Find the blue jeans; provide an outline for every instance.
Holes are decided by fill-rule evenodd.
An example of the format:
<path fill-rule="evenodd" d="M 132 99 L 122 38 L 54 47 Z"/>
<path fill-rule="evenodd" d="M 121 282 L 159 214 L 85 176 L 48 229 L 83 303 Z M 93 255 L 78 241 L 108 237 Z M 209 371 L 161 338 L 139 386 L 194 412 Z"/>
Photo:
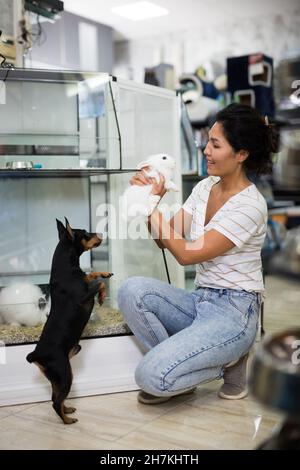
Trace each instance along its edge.
<path fill-rule="evenodd" d="M 172 396 L 194 387 L 199 384 L 223 377 L 223 366 L 245 354 L 255 341 L 261 300 L 259 293 L 228 289 L 198 288 L 192 293 L 152 278 L 140 277 L 130 277 L 122 284 L 118 293 L 118 304 L 131 331 L 148 351 L 137 367 L 135 376 L 136 382 L 141 389 L 155 396 Z"/>

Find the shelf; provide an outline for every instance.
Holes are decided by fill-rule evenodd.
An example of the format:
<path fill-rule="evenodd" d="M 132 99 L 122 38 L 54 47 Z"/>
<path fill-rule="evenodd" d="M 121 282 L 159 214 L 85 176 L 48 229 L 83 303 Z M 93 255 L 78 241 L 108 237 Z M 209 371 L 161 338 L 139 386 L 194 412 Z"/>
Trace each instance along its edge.
<path fill-rule="evenodd" d="M 15 170 L 0 169 L 0 178 L 64 178 L 87 177 L 99 175 L 115 174 L 124 173 L 132 173 L 138 170 L 136 169 L 104 169 L 92 168 L 90 169 L 26 169 L 13 169 Z"/>
<path fill-rule="evenodd" d="M 280 208 L 273 208 L 273 207 L 268 210 L 269 215 L 273 215 L 282 214 L 292 217 L 299 217 L 300 215 L 300 206 L 283 206 Z"/>
<path fill-rule="evenodd" d="M 204 178 L 206 178 L 206 176 L 200 175 L 197 173 L 193 173 L 189 174 L 182 174 L 182 179 L 185 180 L 197 180 L 199 181 L 203 179 Z"/>
<path fill-rule="evenodd" d="M 290 188 L 277 185 L 273 185 L 272 188 L 273 193 L 275 200 L 292 201 L 296 202 L 300 202 L 300 187 L 299 189 L 295 188 Z"/>

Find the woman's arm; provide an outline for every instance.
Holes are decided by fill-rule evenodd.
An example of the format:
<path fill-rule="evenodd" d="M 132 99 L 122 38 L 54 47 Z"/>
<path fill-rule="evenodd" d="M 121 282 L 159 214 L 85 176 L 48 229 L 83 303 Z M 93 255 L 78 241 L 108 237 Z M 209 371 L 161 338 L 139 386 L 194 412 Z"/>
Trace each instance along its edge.
<path fill-rule="evenodd" d="M 170 220 L 168 223 L 164 220 L 164 224 L 170 228 L 174 234 L 174 240 L 178 242 L 179 238 L 175 235 L 180 234 L 181 240 L 185 242 L 184 238 L 190 234 L 192 219 L 192 215 L 187 212 L 183 209 L 180 209 Z M 140 171 L 133 176 L 130 181 L 131 184 L 143 185 L 152 184 L 152 194 L 159 195 L 161 199 L 166 192 L 164 185 L 164 177 L 160 174 L 160 181 L 157 183 L 156 179 L 148 177 L 146 173 L 147 167 L 145 169 Z M 174 254 L 171 247 L 167 246 L 168 237 L 164 236 L 163 238 L 159 237 L 157 231 L 157 225 L 152 226 L 152 217 L 149 216 L 147 224 L 148 229 L 158 247 L 162 249 L 167 248 Z M 167 231 L 166 229 L 164 235 L 166 235 Z"/>
<path fill-rule="evenodd" d="M 190 233 L 192 219 L 192 215 L 188 213 L 181 208 L 169 221 L 168 223 L 173 230 L 177 233 L 181 234 L 181 236 L 184 240 Z M 164 239 L 160 240 L 157 236 L 155 225 L 152 229 L 151 220 L 149 216 L 147 226 L 148 224 L 148 229 L 150 234 L 154 235 L 153 239 L 155 241 L 159 248 L 164 249 L 162 248 L 167 248 L 164 243 L 165 241 Z"/>
<path fill-rule="evenodd" d="M 181 234 L 181 239 L 187 237 L 190 233 L 191 226 L 192 220 L 192 215 L 187 212 L 183 209 L 180 209 L 169 221 L 168 223 L 175 233 Z M 164 185 L 164 177 L 160 174 L 160 180 L 158 183 L 152 178 L 152 194 L 159 195 L 161 199 L 166 192 Z M 161 248 L 167 248 L 164 242 L 165 240 L 155 236 L 156 229 L 154 226 L 154 239 L 157 245 Z M 151 222 L 151 215 L 148 219 L 148 229 L 151 235 L 153 235 L 153 232 Z"/>
<path fill-rule="evenodd" d="M 182 235 L 183 239 L 189 236 L 191 228 L 192 219 L 192 215 L 187 212 L 183 209 L 181 209 L 170 219 L 169 223 L 172 229 L 176 232 Z"/>
<path fill-rule="evenodd" d="M 162 243 L 164 247 L 169 250 L 181 265 L 191 265 L 207 261 L 223 254 L 233 248 L 235 244 L 222 234 L 215 230 L 211 230 L 198 239 L 192 242 L 187 241 L 168 223 L 164 219 L 162 215 L 158 210 L 154 210 L 149 219 L 152 231 L 152 235 Z"/>

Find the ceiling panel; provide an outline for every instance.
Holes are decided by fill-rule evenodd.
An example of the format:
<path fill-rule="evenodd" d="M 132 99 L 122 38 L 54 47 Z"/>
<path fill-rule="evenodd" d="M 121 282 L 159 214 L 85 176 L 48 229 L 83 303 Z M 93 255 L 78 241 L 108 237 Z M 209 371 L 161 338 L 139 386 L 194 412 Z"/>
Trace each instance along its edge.
<path fill-rule="evenodd" d="M 227 23 L 231 20 L 253 17 L 254 18 L 260 15 L 266 16 L 270 14 L 284 13 L 295 10 L 298 3 L 298 0 L 220 0 L 149 0 L 156 4 L 166 8 L 170 11 L 169 15 L 157 18 L 140 21 L 133 21 L 123 18 L 111 12 L 111 8 L 133 2 L 138 0 L 64 0 L 65 10 L 73 13 L 113 27 L 115 31 L 115 40 L 131 39 L 196 28 L 202 25 L 214 27 L 223 22 Z"/>

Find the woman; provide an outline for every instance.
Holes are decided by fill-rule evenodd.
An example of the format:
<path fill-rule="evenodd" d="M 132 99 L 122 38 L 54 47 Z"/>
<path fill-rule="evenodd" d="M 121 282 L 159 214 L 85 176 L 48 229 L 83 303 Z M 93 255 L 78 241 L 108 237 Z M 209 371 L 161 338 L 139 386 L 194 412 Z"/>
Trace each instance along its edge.
<path fill-rule="evenodd" d="M 265 123 L 257 111 L 245 105 L 232 104 L 218 113 L 216 120 L 209 133 L 209 140 L 204 152 L 207 162 L 208 177 L 197 184 L 179 212 L 167 223 L 156 208 L 149 218 L 149 228 L 157 237 L 157 244 L 169 250 L 181 265 L 196 265 L 195 292 L 188 292 L 152 278 L 132 277 L 124 282 L 118 293 L 119 306 L 131 330 L 148 351 L 138 366 L 136 372 L 136 381 L 141 389 L 137 398 L 141 403 L 150 404 L 160 403 L 180 394 L 191 392 L 199 384 L 223 377 L 224 382 L 219 392 L 220 398 L 239 399 L 246 396 L 246 367 L 249 350 L 255 340 L 261 302 L 264 290 L 260 252 L 266 232 L 267 220 L 267 207 L 264 198 L 247 176 L 251 171 L 257 174 L 269 172 L 272 166 L 271 157 L 276 145 L 273 128 Z M 164 197 L 163 177 L 158 185 L 142 171 L 137 173 L 130 182 L 134 184 L 153 184 L 153 193 Z M 190 241 L 185 238 L 189 233 Z"/>

